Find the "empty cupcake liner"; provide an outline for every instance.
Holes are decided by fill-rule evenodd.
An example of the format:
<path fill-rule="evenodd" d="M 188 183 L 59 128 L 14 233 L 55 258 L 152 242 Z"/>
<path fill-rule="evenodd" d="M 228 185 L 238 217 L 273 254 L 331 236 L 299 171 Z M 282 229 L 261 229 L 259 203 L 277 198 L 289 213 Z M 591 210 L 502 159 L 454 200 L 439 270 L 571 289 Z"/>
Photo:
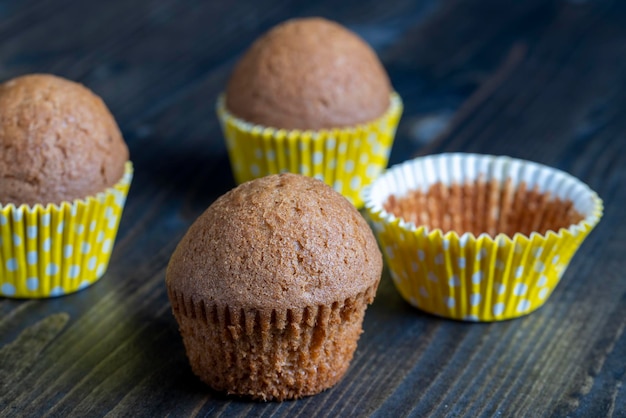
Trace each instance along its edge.
<path fill-rule="evenodd" d="M 75 292 L 92 284 L 100 278 L 106 271 L 133 173 L 132 162 L 127 162 L 122 179 L 114 186 L 96 195 L 70 202 L 63 202 L 59 205 L 50 204 L 45 207 L 39 204 L 32 206 L 0 205 L 0 296 L 16 298 L 40 298 L 53 297 Z"/>
<path fill-rule="evenodd" d="M 400 96 L 393 93 L 388 111 L 381 117 L 373 122 L 348 128 L 316 131 L 285 130 L 255 125 L 238 118 L 227 111 L 224 96 L 220 97 L 217 104 L 217 111 L 226 140 L 227 149 L 235 179 L 238 184 L 260 177 L 281 172 L 289 172 L 301 174 L 320 179 L 350 200 L 357 207 L 362 207 L 361 191 L 363 187 L 371 183 L 387 165 L 389 155 L 402 111 L 402 102 Z"/>
<path fill-rule="evenodd" d="M 543 305 L 556 286 L 580 244 L 602 217 L 602 200 L 587 186 L 567 173 L 543 165 L 511 158 L 470 154 L 442 154 L 415 159 L 393 167 L 364 191 L 365 205 L 382 249 L 394 284 L 404 299 L 411 304 L 427 312 L 447 318 L 472 321 L 498 321 L 526 315 Z M 395 216 L 384 208 L 390 196 L 405 197 L 417 190 L 417 212 L 411 221 Z M 537 228 L 560 222 L 571 208 L 580 215 L 577 221 L 552 229 L 537 232 Z M 432 199 L 422 198 L 430 190 Z M 571 207 L 561 203 L 570 201 Z"/>
<path fill-rule="evenodd" d="M 298 398 L 315 394 L 336 384 L 343 376 L 347 370 L 362 330 L 362 323 L 367 304 L 372 303 L 378 283 L 365 291 L 343 301 L 338 301 L 328 306 L 324 305 L 282 310 L 269 310 L 245 309 L 205 302 L 169 289 L 168 293 L 174 315 L 178 323 L 190 364 L 194 373 L 215 390 L 262 400 L 281 400 Z"/>

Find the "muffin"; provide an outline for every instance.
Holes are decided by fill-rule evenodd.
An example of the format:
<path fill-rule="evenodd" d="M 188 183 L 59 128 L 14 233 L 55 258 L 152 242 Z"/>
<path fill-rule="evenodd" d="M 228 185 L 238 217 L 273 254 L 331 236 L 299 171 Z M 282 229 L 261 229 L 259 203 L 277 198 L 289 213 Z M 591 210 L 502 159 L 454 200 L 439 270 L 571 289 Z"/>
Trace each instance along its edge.
<path fill-rule="evenodd" d="M 525 315 L 542 306 L 556 286 L 580 244 L 602 217 L 602 200 L 584 184 L 567 173 L 535 163 L 510 158 L 467 154 L 443 154 L 420 158 L 395 166 L 365 190 L 366 207 L 383 250 L 393 282 L 404 299 L 416 307 L 439 316 L 470 321 L 497 321 Z"/>
<path fill-rule="evenodd" d="M 315 394 L 334 385 L 345 374 L 357 345 L 367 304 L 372 302 L 381 276 L 382 258 L 375 239 L 365 220 L 347 200 L 322 182 L 305 176 L 285 173 L 246 182 L 217 199 L 192 225 L 175 250 L 167 267 L 166 280 L 169 297 L 193 372 L 215 390 L 256 399 L 281 401 Z"/>
<path fill-rule="evenodd" d="M 73 292 L 94 282 L 106 269 L 132 174 L 132 166 L 128 160 L 128 149 L 113 117 L 101 99 L 84 86 L 52 75 L 36 74 L 14 78 L 0 85 L 0 171 L 0 231 L 3 246 L 0 255 L 0 295 L 14 297 L 47 297 Z"/>
<path fill-rule="evenodd" d="M 224 95 L 218 100 L 218 112 L 222 125 L 235 178 L 238 183 L 266 175 L 287 171 L 318 178 L 335 188 L 357 206 L 361 206 L 360 191 L 363 186 L 370 183 L 387 164 L 388 157 L 402 109 L 401 99 L 393 90 L 386 72 L 375 53 L 360 37 L 338 24 L 321 18 L 291 19 L 273 28 L 253 43 L 234 68 Z"/>

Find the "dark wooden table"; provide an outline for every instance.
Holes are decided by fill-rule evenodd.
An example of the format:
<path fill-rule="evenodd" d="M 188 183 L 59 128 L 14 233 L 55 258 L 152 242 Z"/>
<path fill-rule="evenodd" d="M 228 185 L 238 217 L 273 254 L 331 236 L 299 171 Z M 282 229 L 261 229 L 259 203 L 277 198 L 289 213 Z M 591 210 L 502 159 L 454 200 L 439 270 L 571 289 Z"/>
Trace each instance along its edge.
<path fill-rule="evenodd" d="M 83 83 L 102 96 L 116 117 L 129 144 L 136 172 L 108 273 L 96 285 L 76 294 L 55 299 L 23 301 L 0 298 L 0 416 L 285 416 L 571 416 L 575 417 L 626 416 L 626 93 L 626 2 L 597 0 L 559 1 L 372 0 L 339 2 L 120 0 L 97 2 L 74 0 L 10 0 L 0 2 L 0 80 L 31 72 L 52 72 Z M 403 302 L 385 274 L 374 304 L 368 309 L 358 349 L 346 377 L 333 389 L 313 397 L 286 403 L 254 403 L 214 394 L 191 374 L 166 295 L 163 271 L 176 244 L 191 223 L 216 197 L 235 186 L 213 106 L 237 57 L 257 35 L 287 17 L 321 15 L 338 20 L 363 36 L 379 53 L 406 107 L 391 157 L 392 165 L 418 154 L 453 151 L 505 154 L 550 165 L 574 174 L 598 192 L 605 202 L 605 216 L 579 251 L 547 305 L 527 318 L 488 324 L 461 323 L 429 316 Z"/>

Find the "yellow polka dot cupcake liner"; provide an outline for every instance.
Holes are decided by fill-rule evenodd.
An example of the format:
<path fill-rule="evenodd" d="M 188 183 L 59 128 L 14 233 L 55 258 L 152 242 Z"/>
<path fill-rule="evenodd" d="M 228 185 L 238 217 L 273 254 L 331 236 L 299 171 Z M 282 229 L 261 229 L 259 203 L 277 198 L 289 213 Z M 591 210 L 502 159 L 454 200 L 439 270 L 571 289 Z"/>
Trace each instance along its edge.
<path fill-rule="evenodd" d="M 396 130 L 403 108 L 400 96 L 393 93 L 388 111 L 380 118 L 370 123 L 348 128 L 316 131 L 285 130 L 254 125 L 236 117 L 226 110 L 223 96 L 218 99 L 217 111 L 225 137 L 228 153 L 235 179 L 238 184 L 260 177 L 281 172 L 289 172 L 301 174 L 320 179 L 343 195 L 357 207 L 362 207 L 361 191 L 363 187 L 371 183 L 384 169 L 387 165 Z"/>
<path fill-rule="evenodd" d="M 0 205 L 0 297 L 23 298 L 43 298 L 59 296 L 80 290 L 96 282 L 106 271 L 133 173 L 132 162 L 127 162 L 122 179 L 114 186 L 99 194 L 70 202 L 63 202 L 59 205 L 50 204 L 45 207 L 39 204 L 32 206 Z"/>
<path fill-rule="evenodd" d="M 603 209 L 602 201 L 589 187 L 567 173 L 531 162 L 504 157 L 469 154 L 442 154 L 411 160 L 390 169 L 364 191 L 365 206 L 382 249 L 393 282 L 403 299 L 419 309 L 442 317 L 470 321 L 500 321 L 526 315 L 542 306 L 555 288 L 581 243 L 601 218 Z M 433 198 L 416 198 L 414 220 L 395 215 L 386 209 L 391 196 L 406 199 L 412 191 L 424 197 L 429 190 Z M 553 209 L 555 199 L 571 203 L 570 208 L 580 215 L 577 222 L 541 233 L 532 230 L 538 225 L 563 218 L 562 213 Z M 513 213 L 521 214 L 518 228 L 527 233 L 498 232 L 497 228 L 490 233 L 466 232 L 460 225 L 472 230 L 471 225 L 481 225 L 482 229 L 491 230 L 493 225 L 516 227 Z M 528 197 L 534 195 L 536 199 L 528 201 Z"/>

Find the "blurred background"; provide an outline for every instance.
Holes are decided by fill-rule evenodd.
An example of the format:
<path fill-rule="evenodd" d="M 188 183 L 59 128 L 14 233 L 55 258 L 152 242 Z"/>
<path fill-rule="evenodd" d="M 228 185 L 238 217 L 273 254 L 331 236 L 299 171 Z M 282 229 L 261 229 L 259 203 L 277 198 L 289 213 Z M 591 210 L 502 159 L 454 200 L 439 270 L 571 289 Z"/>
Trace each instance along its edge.
<path fill-rule="evenodd" d="M 118 120 L 136 160 L 149 144 L 180 144 L 190 139 L 212 144 L 203 149 L 222 146 L 213 106 L 237 58 L 260 33 L 290 17 L 319 15 L 338 21 L 362 36 L 377 51 L 405 102 L 405 113 L 390 163 L 398 163 L 446 134 L 445 149 L 481 152 L 489 142 L 490 152 L 522 154 L 507 146 L 511 136 L 526 135 L 530 149 L 519 157 L 542 157 L 532 154 L 532 144 L 563 134 L 559 121 L 563 113 L 588 120 L 579 135 L 587 135 L 598 123 L 601 103 L 581 103 L 592 88 L 597 94 L 607 94 L 619 86 L 617 78 L 623 72 L 624 7 L 613 1 L 550 0 L 514 2 L 496 0 L 468 1 L 463 0 L 302 2 L 274 1 L 132 1 L 82 2 L 70 0 L 6 0 L 0 3 L 1 24 L 0 79 L 5 79 L 28 72 L 50 72 L 84 83 L 103 97 Z M 496 136 L 485 131 L 485 124 L 495 122 L 499 128 Z M 465 123 L 474 124 L 461 135 L 451 131 Z"/>

